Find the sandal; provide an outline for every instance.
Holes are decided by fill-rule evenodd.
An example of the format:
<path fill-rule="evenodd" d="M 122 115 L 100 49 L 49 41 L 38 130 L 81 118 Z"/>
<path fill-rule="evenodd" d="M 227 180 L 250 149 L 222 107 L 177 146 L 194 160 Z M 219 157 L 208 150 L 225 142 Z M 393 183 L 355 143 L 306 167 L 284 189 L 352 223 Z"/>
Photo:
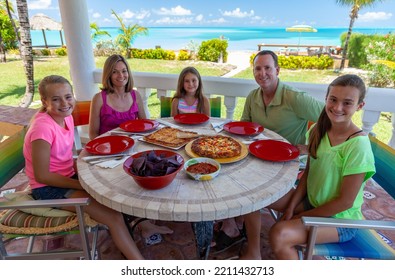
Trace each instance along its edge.
<path fill-rule="evenodd" d="M 221 229 L 215 237 L 215 241 L 216 245 L 212 248 L 214 254 L 223 252 L 228 249 L 232 247 L 245 241 L 246 239 L 244 234 L 241 230 L 240 233 L 237 237 L 230 237 L 223 231 Z"/>

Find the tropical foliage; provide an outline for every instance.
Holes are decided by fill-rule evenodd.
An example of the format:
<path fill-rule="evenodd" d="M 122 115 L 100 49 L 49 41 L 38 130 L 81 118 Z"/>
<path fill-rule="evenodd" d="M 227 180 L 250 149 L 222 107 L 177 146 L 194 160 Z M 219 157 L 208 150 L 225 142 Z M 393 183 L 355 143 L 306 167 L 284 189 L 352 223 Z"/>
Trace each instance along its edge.
<path fill-rule="evenodd" d="M 112 10 L 112 14 L 116 17 L 119 22 L 121 26 L 119 30 L 120 32 L 116 39 L 116 43 L 126 54 L 126 58 L 131 58 L 131 47 L 136 37 L 143 34 L 146 35 L 148 34 L 148 29 L 145 27 L 135 24 L 133 25 L 131 24 L 127 26 L 122 18 L 116 14 L 114 10 Z"/>
<path fill-rule="evenodd" d="M 349 13 L 350 20 L 348 32 L 345 41 L 343 48 L 340 70 L 344 70 L 345 61 L 347 56 L 348 46 L 354 23 L 358 16 L 360 9 L 376 4 L 376 2 L 382 2 L 385 0 L 336 0 L 337 3 L 344 6 L 351 6 L 350 15 Z"/>
<path fill-rule="evenodd" d="M 98 23 L 92 22 L 94 23 L 90 23 L 90 27 L 92 31 L 91 34 L 91 39 L 95 41 L 95 42 L 99 41 L 100 38 L 104 36 L 112 37 L 111 36 L 108 31 L 102 30 L 101 30 L 97 24 Z"/>

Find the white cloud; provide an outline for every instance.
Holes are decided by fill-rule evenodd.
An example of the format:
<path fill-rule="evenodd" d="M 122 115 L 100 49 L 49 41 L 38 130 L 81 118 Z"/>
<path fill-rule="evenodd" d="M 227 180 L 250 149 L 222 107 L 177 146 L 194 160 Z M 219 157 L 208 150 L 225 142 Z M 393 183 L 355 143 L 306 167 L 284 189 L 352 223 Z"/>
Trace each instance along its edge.
<path fill-rule="evenodd" d="M 226 23 L 227 21 L 223 18 L 222 17 L 220 18 L 209 21 L 212 23 Z"/>
<path fill-rule="evenodd" d="M 162 15 L 182 16 L 190 15 L 192 14 L 191 10 L 186 9 L 178 5 L 178 6 L 168 9 L 163 7 L 158 11 L 156 11 L 157 14 Z"/>
<path fill-rule="evenodd" d="M 120 16 L 124 19 L 130 19 L 134 17 L 135 15 L 135 13 L 134 13 L 128 9 L 126 10 L 122 12 L 121 12 Z"/>
<path fill-rule="evenodd" d="M 27 1 L 29 2 L 28 5 L 29 10 L 44 9 L 53 9 L 55 8 L 51 7 L 52 0 L 35 0 L 31 1 Z"/>
<path fill-rule="evenodd" d="M 145 19 L 146 18 L 150 17 L 151 13 L 149 11 L 145 10 L 142 10 L 136 14 L 136 19 L 141 20 Z"/>
<path fill-rule="evenodd" d="M 101 14 L 96 12 L 94 13 L 93 13 L 92 17 L 95 18 L 100 18 L 101 16 Z"/>
<path fill-rule="evenodd" d="M 200 14 L 199 15 L 195 17 L 195 20 L 199 22 L 203 20 L 203 16 L 204 15 Z"/>
<path fill-rule="evenodd" d="M 365 22 L 369 22 L 381 20 L 387 20 L 391 18 L 392 17 L 392 13 L 380 12 L 367 12 L 364 14 L 360 14 L 358 17 L 359 20 Z"/>
<path fill-rule="evenodd" d="M 252 9 L 249 13 L 247 12 L 243 12 L 239 9 L 241 8 L 237 8 L 232 11 L 223 11 L 225 12 L 219 11 L 221 12 L 223 16 L 233 17 L 240 18 L 250 17 L 254 16 L 254 12 Z"/>
<path fill-rule="evenodd" d="M 191 24 L 193 21 L 194 20 L 190 17 L 173 17 L 175 18 L 168 17 L 164 17 L 160 19 L 155 21 L 155 23 L 160 24 Z"/>

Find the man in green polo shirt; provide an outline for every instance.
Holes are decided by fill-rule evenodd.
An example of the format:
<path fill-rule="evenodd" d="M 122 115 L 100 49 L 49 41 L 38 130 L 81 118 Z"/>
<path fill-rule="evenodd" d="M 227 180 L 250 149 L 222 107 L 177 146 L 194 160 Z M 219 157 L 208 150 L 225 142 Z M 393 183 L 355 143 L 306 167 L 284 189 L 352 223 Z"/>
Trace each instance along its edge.
<path fill-rule="evenodd" d="M 277 56 L 274 52 L 267 50 L 262 50 L 255 56 L 254 61 L 253 73 L 256 81 L 260 87 L 250 92 L 247 98 L 241 120 L 259 123 L 265 128 L 267 128 L 281 135 L 294 145 L 301 144 L 305 144 L 305 135 L 307 131 L 309 121 L 316 122 L 325 104 L 306 93 L 291 87 L 283 83 L 279 80 L 278 75 L 280 70 Z"/>
<path fill-rule="evenodd" d="M 324 104 L 306 93 L 291 87 L 281 82 L 278 77 L 280 69 L 278 63 L 278 57 L 274 52 L 267 50 L 263 50 L 258 53 L 254 59 L 253 71 L 255 79 L 259 87 L 250 92 L 246 100 L 241 120 L 258 123 L 264 127 L 273 131 L 285 138 L 291 143 L 298 146 L 299 149 L 304 149 L 306 140 L 305 135 L 307 131 L 309 121 L 316 122 L 324 106 Z M 243 219 L 227 219 L 222 222 L 220 233 L 215 241 L 219 250 L 229 246 L 243 238 L 242 233 L 239 229 Z M 243 258 L 250 259 L 258 259 L 261 257 L 251 255 L 248 248 L 253 248 L 260 247 L 260 236 L 261 224 L 256 222 L 258 220 L 255 216 L 260 214 L 258 211 L 245 216 L 245 224 L 247 231 L 248 245 L 247 250 Z"/>

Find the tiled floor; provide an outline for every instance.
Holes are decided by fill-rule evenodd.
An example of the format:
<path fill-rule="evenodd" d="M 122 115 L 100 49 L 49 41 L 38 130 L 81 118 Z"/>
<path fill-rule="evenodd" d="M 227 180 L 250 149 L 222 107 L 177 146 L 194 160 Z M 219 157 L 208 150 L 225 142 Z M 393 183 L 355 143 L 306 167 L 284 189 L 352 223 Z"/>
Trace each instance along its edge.
<path fill-rule="evenodd" d="M 135 240 L 144 257 L 153 260 L 172 260 L 197 259 L 194 237 L 190 223 L 166 222 L 158 221 L 158 224 L 165 224 L 174 230 L 174 233 L 170 235 L 163 235 L 163 241 L 158 244 L 152 245 L 145 245 L 138 231 L 135 235 Z M 387 194 L 378 185 L 373 182 L 369 182 L 366 187 L 365 203 L 363 207 L 364 214 L 367 219 L 384 220 L 395 220 L 395 201 Z M 100 233 L 99 243 L 100 251 L 100 258 L 107 260 L 120 260 L 124 258 L 114 245 L 110 237 L 106 231 Z M 270 215 L 267 211 L 262 211 L 261 251 L 263 259 L 274 259 L 267 239 L 268 230 L 274 222 Z M 218 254 L 210 254 L 209 259 L 222 259 L 237 258 L 241 246 L 237 245 L 222 253 Z M 24 176 L 18 175 L 1 190 L 10 189 L 19 189 L 26 185 L 26 180 Z M 11 242 L 7 246 L 9 252 L 20 250 L 22 246 L 26 244 L 26 241 L 20 240 Z M 78 243 L 78 237 L 67 237 L 64 241 L 64 247 L 75 247 Z M 395 249 L 395 232 L 389 232 L 383 231 L 383 233 Z M 43 241 L 37 242 L 37 249 L 40 249 L 44 245 L 49 243 L 48 239 Z"/>

